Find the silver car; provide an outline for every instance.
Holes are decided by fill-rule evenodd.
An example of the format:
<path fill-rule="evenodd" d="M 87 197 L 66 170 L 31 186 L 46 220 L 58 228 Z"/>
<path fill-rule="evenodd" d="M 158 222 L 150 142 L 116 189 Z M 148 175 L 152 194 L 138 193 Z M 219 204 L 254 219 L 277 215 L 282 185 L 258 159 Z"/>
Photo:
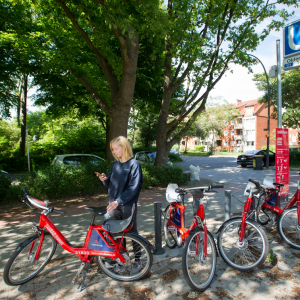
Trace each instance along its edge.
<path fill-rule="evenodd" d="M 52 165 L 66 165 L 80 166 L 81 164 L 85 164 L 89 163 L 94 165 L 98 165 L 102 164 L 105 160 L 102 158 L 98 156 L 91 154 L 67 154 L 63 155 L 56 155 L 52 162 Z"/>

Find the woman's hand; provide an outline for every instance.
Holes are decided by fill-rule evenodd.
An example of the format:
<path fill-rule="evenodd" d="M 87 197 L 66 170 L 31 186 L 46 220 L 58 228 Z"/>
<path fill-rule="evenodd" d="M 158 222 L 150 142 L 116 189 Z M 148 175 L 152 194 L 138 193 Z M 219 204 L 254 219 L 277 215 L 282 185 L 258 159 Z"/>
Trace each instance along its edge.
<path fill-rule="evenodd" d="M 101 181 L 106 181 L 108 179 L 104 173 L 101 174 L 97 172 L 95 172 L 97 176 L 98 176 Z"/>
<path fill-rule="evenodd" d="M 108 205 L 106 209 L 108 210 L 106 211 L 110 211 L 117 208 L 119 204 L 118 203 L 117 201 L 114 201 L 112 202 Z"/>

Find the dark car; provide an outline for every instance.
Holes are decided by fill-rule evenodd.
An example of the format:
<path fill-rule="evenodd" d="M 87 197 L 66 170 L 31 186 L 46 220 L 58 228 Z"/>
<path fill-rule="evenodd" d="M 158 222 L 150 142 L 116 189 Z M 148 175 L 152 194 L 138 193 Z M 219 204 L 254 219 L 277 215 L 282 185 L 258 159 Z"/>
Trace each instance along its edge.
<path fill-rule="evenodd" d="M 238 156 L 237 159 L 237 164 L 242 165 L 240 166 L 245 167 L 248 165 L 253 166 L 253 156 L 256 155 L 263 155 L 263 166 L 267 165 L 266 164 L 266 159 L 267 151 L 265 150 L 250 150 L 243 154 Z M 269 150 L 269 164 L 275 164 L 275 153 Z"/>

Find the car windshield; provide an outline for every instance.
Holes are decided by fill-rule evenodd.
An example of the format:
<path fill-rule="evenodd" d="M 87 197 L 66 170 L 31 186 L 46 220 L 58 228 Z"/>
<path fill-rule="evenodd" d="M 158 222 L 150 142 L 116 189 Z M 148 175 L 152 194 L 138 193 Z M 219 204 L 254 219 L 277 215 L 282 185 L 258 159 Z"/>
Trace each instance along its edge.
<path fill-rule="evenodd" d="M 250 155 L 254 155 L 258 153 L 260 151 L 258 150 L 250 150 L 252 151 L 248 151 L 243 154 Z"/>

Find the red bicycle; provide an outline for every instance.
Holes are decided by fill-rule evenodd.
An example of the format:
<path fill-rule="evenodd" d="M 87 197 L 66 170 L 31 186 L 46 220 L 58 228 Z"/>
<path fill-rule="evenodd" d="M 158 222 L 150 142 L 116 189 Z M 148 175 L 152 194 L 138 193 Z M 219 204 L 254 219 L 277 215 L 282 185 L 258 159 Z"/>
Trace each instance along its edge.
<path fill-rule="evenodd" d="M 296 249 L 300 249 L 300 180 L 297 184 L 297 189 L 295 193 L 285 206 L 281 210 L 280 205 L 280 190 L 284 185 L 280 183 L 273 182 L 273 178 L 269 177 L 266 177 L 263 182 L 264 190 L 259 199 L 256 211 L 257 215 L 257 219 L 260 224 L 265 225 L 272 220 L 274 225 L 275 225 L 277 219 L 277 229 L 281 237 L 287 244 Z"/>
<path fill-rule="evenodd" d="M 216 268 L 217 254 L 216 246 L 213 237 L 205 225 L 205 211 L 203 203 L 204 192 L 211 192 L 213 188 L 223 188 L 223 185 L 219 185 L 205 186 L 186 189 L 182 188 L 178 188 L 177 184 L 169 184 L 166 193 L 166 200 L 170 203 L 165 210 L 164 226 L 165 240 L 168 247 L 173 248 L 180 246 L 184 243 L 182 258 L 182 266 L 184 275 L 187 282 L 191 288 L 197 291 L 203 291 L 209 286 L 213 279 Z M 192 193 L 194 201 L 195 215 L 188 229 L 185 226 L 184 213 L 185 209 L 184 200 L 184 196 L 188 191 Z M 200 203 L 198 207 L 195 207 L 196 199 L 199 199 Z"/>
<path fill-rule="evenodd" d="M 257 267 L 263 263 L 268 255 L 269 243 L 265 232 L 261 225 L 250 218 L 255 215 L 255 198 L 259 196 L 262 189 L 259 183 L 253 180 L 249 179 L 249 182 L 246 188 L 245 194 L 248 196 L 243 209 L 242 217 L 234 217 L 224 222 L 217 232 L 218 236 L 218 246 L 219 252 L 225 262 L 232 267 L 241 271 L 248 271 Z"/>
<path fill-rule="evenodd" d="M 39 225 L 34 225 L 33 228 L 35 234 L 19 245 L 6 264 L 4 272 L 4 280 L 7 285 L 20 285 L 25 283 L 32 279 L 40 273 L 51 259 L 55 252 L 58 243 L 67 251 L 79 257 L 82 262 L 71 284 L 75 284 L 80 273 L 85 270 L 82 281 L 79 287 L 79 292 L 82 290 L 85 278 L 94 257 L 100 269 L 111 278 L 122 281 L 131 281 L 140 279 L 147 275 L 152 265 L 153 260 L 149 242 L 138 234 L 129 232 L 132 227 L 131 221 L 132 216 L 124 220 L 107 220 L 101 225 L 94 225 L 95 216 L 103 216 L 106 212 L 106 207 L 85 207 L 92 212 L 92 219 L 88 229 L 84 245 L 78 246 L 71 244 L 48 218 L 49 214 L 54 213 L 65 214 L 64 211 L 48 208 L 46 202 L 36 199 L 30 196 L 26 188 L 23 188 L 24 194 L 21 200 L 31 207 L 33 206 L 42 210 L 40 217 Z"/>

